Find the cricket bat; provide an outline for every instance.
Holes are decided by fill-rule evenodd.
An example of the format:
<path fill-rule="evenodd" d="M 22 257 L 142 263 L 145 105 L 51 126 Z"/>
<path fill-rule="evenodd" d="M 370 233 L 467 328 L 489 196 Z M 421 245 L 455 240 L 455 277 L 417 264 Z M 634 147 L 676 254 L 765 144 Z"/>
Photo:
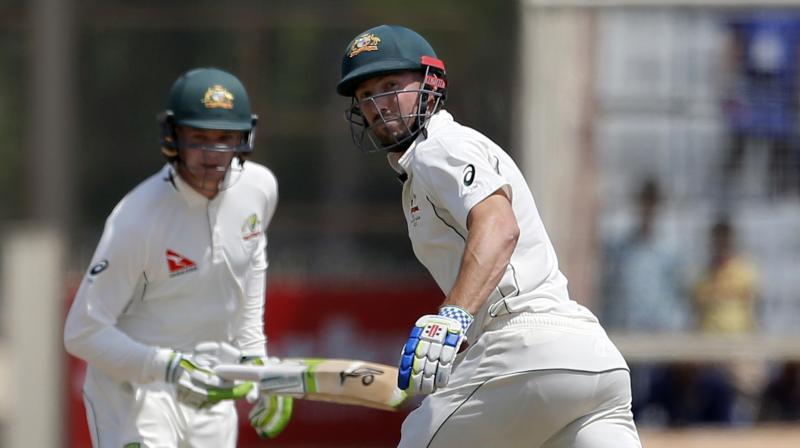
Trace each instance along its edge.
<path fill-rule="evenodd" d="M 381 364 L 357 360 L 300 358 L 288 358 L 276 363 L 261 365 L 237 364 L 219 364 L 213 368 L 214 372 L 224 379 L 256 382 L 262 391 L 276 395 L 289 395 L 303 399 L 361 406 L 392 411 L 396 410 L 406 397 L 405 392 L 397 388 L 398 368 Z"/>

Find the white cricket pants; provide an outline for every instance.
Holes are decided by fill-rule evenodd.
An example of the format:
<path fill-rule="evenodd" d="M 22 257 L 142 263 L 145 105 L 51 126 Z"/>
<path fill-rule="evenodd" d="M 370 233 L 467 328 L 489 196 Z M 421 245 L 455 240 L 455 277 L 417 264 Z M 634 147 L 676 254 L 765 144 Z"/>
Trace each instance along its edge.
<path fill-rule="evenodd" d="M 84 385 L 84 400 L 93 448 L 121 448 L 125 447 L 148 448 L 236 448 L 238 420 L 233 401 L 224 401 L 208 409 L 198 410 L 177 402 L 174 395 L 174 386 L 161 383 L 156 383 L 140 386 L 135 390 L 128 385 L 116 382 L 90 367 Z"/>
<path fill-rule="evenodd" d="M 602 373 L 559 370 L 532 371 L 501 376 L 480 384 L 444 390 L 425 399 L 419 408 L 412 412 L 403 423 L 401 448 L 500 448 L 568 448 L 641 448 L 631 411 L 630 379 L 628 371 L 621 369 Z M 444 412 L 448 412 L 444 419 L 435 417 Z"/>
<path fill-rule="evenodd" d="M 409 414 L 402 427 L 401 448 L 607 448 L 640 448 L 640 442 L 632 416 L 630 378 L 624 359 L 598 323 L 543 313 L 520 313 L 496 317 L 484 326 L 484 331 L 477 339 L 455 362 L 448 386 L 425 398 L 419 408 Z"/>

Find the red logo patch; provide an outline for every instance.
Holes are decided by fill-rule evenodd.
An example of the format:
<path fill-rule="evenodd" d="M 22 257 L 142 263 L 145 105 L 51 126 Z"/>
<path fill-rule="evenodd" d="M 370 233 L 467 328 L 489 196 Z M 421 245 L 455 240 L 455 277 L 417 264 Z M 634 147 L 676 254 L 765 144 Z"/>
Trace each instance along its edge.
<path fill-rule="evenodd" d="M 170 249 L 167 249 L 166 256 L 170 277 L 173 277 L 184 273 L 193 271 L 197 269 L 195 262 L 177 253 Z"/>
<path fill-rule="evenodd" d="M 443 328 L 436 324 L 433 324 L 429 326 L 428 327 L 427 335 L 430 337 L 437 337 L 442 329 Z"/>

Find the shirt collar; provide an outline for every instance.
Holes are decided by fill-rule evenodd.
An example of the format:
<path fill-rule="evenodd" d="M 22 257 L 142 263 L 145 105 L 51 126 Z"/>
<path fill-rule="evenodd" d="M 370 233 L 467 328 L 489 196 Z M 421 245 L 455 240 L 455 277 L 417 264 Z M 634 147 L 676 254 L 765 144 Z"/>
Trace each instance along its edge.
<path fill-rule="evenodd" d="M 174 166 L 168 164 L 167 169 L 167 175 L 171 179 L 174 186 L 177 191 L 182 197 L 186 203 L 190 208 L 208 205 L 209 199 L 199 193 L 180 176 Z"/>
<path fill-rule="evenodd" d="M 418 144 L 426 140 L 428 134 L 433 132 L 453 122 L 453 117 L 445 110 L 441 110 L 430 117 L 426 127 L 426 132 L 422 132 L 409 147 L 404 153 L 390 152 L 387 153 L 387 158 L 390 165 L 398 174 L 403 175 L 408 173 L 408 167 L 411 161 L 412 155 Z"/>

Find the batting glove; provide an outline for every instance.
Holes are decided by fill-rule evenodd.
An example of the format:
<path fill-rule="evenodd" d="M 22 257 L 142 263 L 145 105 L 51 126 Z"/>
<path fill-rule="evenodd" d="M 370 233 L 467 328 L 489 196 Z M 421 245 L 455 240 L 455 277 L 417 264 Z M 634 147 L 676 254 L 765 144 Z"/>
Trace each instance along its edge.
<path fill-rule="evenodd" d="M 196 358 L 179 352 L 173 352 L 170 356 L 166 371 L 166 380 L 176 385 L 176 397 L 180 402 L 199 409 L 207 408 L 223 400 L 233 400 L 244 398 L 253 387 L 253 383 L 247 382 L 233 382 L 222 379 L 210 370 L 211 364 L 208 357 L 200 355 Z"/>
<path fill-rule="evenodd" d="M 439 388 L 445 387 L 449 381 L 454 359 L 465 339 L 465 333 L 474 318 L 466 311 L 456 306 L 445 306 L 440 309 L 439 315 L 425 315 L 418 319 L 402 351 L 399 369 L 398 382 L 398 387 L 411 395 L 432 393 Z"/>
<path fill-rule="evenodd" d="M 240 350 L 227 342 L 208 341 L 199 343 L 195 346 L 192 357 L 195 361 L 209 367 L 213 367 L 219 364 L 227 364 L 238 363 L 242 358 L 242 354 Z"/>
<path fill-rule="evenodd" d="M 251 425 L 261 438 L 275 438 L 286 428 L 292 415 L 293 407 L 293 399 L 291 396 L 279 395 L 271 395 L 267 393 L 267 389 L 255 389 L 248 397 L 248 401 L 255 403 L 248 416 Z M 281 362 L 276 358 L 269 358 L 265 360 L 261 358 L 246 358 L 242 361 L 247 364 L 265 365 L 265 363 L 274 362 Z"/>

